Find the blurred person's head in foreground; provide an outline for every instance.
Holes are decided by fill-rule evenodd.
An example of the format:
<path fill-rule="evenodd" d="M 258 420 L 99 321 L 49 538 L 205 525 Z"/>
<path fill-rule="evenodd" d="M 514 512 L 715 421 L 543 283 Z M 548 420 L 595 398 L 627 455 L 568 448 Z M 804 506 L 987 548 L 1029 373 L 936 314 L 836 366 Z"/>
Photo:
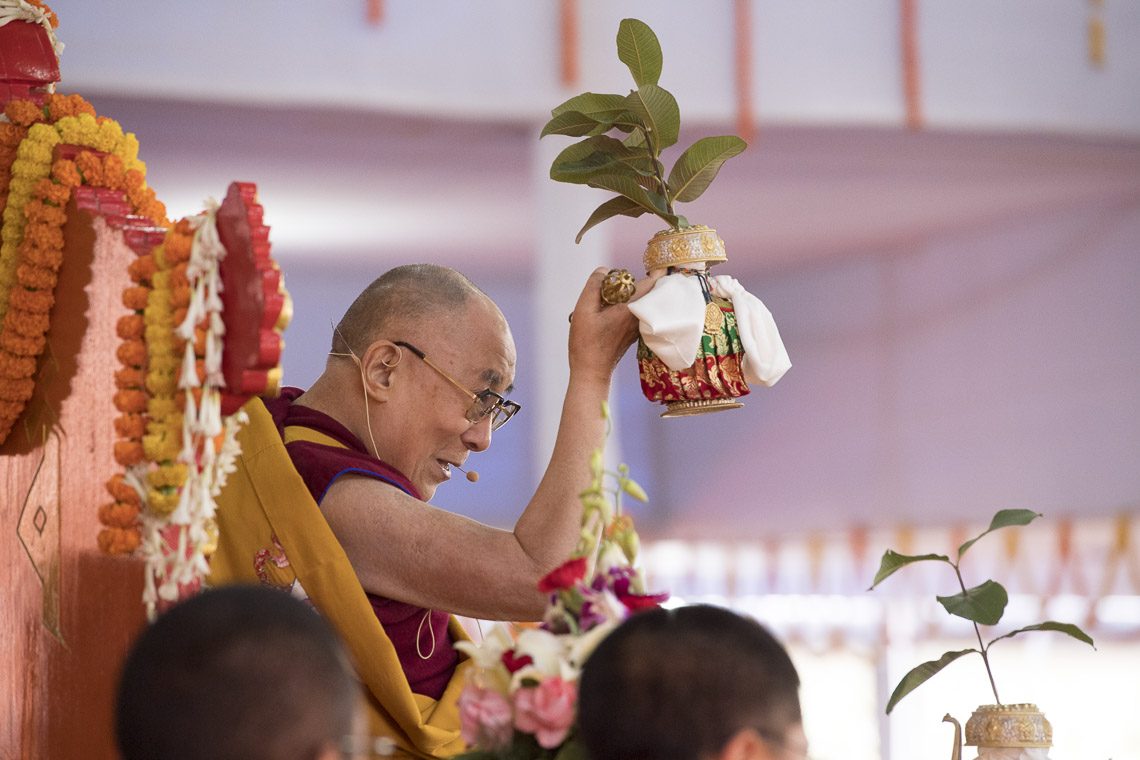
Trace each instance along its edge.
<path fill-rule="evenodd" d="M 592 760 L 804 760 L 807 752 L 799 699 L 799 676 L 784 647 L 761 624 L 720 607 L 697 605 L 670 609 L 655 609 L 635 614 L 606 637 L 588 659 L 580 679 L 579 734 Z"/>
<path fill-rule="evenodd" d="M 343 646 L 330 625 L 307 604 L 280 591 L 257 586 L 230 586 L 206 591 L 172 607 L 140 634 L 127 657 L 120 679 L 116 715 L 117 742 L 125 760 L 333 760 L 354 755 L 343 750 L 359 740 L 362 719 L 360 687 Z"/>

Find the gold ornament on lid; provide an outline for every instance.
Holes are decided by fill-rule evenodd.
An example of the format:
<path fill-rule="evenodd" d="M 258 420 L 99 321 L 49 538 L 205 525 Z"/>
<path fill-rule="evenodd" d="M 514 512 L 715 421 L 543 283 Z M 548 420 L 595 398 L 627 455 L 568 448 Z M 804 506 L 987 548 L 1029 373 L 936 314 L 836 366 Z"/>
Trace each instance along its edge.
<path fill-rule="evenodd" d="M 715 230 L 704 225 L 694 225 L 680 229 L 669 229 L 658 232 L 649 240 L 643 256 L 643 263 L 647 273 L 657 269 L 668 267 L 687 266 L 703 262 L 708 266 L 727 260 L 724 242 Z"/>

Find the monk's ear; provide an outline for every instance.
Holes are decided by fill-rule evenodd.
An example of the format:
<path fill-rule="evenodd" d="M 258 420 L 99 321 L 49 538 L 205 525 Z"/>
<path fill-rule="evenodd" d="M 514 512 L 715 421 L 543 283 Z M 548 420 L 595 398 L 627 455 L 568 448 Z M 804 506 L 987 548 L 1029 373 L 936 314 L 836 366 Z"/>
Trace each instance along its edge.
<path fill-rule="evenodd" d="M 377 341 L 370 345 L 364 354 L 362 364 L 363 379 L 370 396 L 375 400 L 386 400 L 396 376 L 400 370 L 404 359 L 404 349 L 388 341 Z"/>
<path fill-rule="evenodd" d="M 740 730 L 730 738 L 717 756 L 718 760 L 774 760 L 779 756 L 774 754 L 770 745 L 754 730 L 750 728 Z"/>

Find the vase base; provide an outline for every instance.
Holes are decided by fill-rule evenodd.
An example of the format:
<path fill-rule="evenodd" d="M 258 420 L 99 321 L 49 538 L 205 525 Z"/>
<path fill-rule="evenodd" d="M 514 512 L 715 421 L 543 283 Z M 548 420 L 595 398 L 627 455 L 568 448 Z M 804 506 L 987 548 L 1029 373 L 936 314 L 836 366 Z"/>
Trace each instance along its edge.
<path fill-rule="evenodd" d="M 721 399 L 702 399 L 668 402 L 666 411 L 661 414 L 661 418 L 668 418 L 697 415 L 744 407 L 742 403 L 731 398 Z"/>

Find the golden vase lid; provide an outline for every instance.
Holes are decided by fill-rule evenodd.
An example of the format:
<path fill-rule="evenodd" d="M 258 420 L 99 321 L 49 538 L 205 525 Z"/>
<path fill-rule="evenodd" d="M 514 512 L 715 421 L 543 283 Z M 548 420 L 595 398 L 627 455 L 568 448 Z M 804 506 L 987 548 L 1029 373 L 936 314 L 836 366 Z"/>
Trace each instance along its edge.
<path fill-rule="evenodd" d="M 681 266 L 704 262 L 707 266 L 727 260 L 724 242 L 715 230 L 704 225 L 693 225 L 682 229 L 668 229 L 657 232 L 648 242 L 643 257 L 643 263 L 647 273 L 660 268 Z"/>

